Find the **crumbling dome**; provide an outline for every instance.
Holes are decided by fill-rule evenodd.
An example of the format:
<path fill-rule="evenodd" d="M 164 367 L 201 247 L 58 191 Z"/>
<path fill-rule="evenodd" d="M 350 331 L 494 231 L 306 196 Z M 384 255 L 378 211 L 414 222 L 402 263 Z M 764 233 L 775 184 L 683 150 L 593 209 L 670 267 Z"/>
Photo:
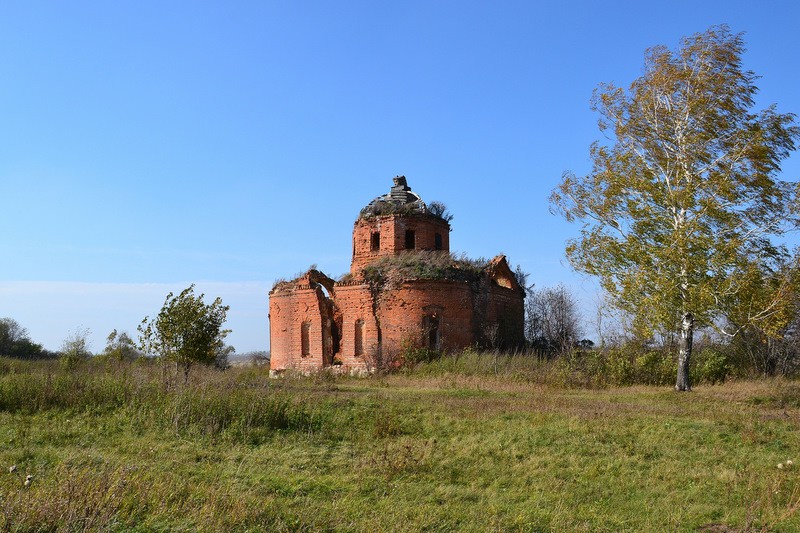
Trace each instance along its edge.
<path fill-rule="evenodd" d="M 382 215 L 397 214 L 428 214 L 428 208 L 419 195 L 412 191 L 408 185 L 405 176 L 396 176 L 393 180 L 394 184 L 389 193 L 378 197 L 371 201 L 366 207 L 362 209 L 360 216 L 365 218 Z"/>

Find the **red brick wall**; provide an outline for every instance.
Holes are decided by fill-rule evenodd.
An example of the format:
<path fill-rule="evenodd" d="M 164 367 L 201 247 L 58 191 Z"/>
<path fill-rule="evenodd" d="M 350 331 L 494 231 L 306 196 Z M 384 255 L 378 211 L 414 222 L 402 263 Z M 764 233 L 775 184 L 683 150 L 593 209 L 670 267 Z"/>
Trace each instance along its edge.
<path fill-rule="evenodd" d="M 384 345 L 387 350 L 398 349 L 409 341 L 416 346 L 424 345 L 423 330 L 423 317 L 435 313 L 440 319 L 439 329 L 442 349 L 459 349 L 468 346 L 474 342 L 472 327 L 473 312 L 471 292 L 468 284 L 454 281 L 420 280 L 404 282 L 398 289 L 383 291 L 380 302 L 380 314 Z"/>
<path fill-rule="evenodd" d="M 382 256 L 399 254 L 406 249 L 405 245 L 406 231 L 411 230 L 415 232 L 415 250 L 435 250 L 435 234 L 441 235 L 443 251 L 449 252 L 449 237 L 450 227 L 448 223 L 442 219 L 428 215 L 382 215 L 368 218 L 360 218 L 354 223 L 353 240 L 353 255 L 351 267 L 351 274 L 358 275 L 362 269 L 377 258 Z M 376 251 L 371 250 L 373 232 L 380 232 L 380 249 Z"/>
<path fill-rule="evenodd" d="M 363 344 L 365 355 L 373 354 L 378 345 L 378 325 L 381 329 L 381 340 L 385 349 L 398 349 L 409 340 L 415 345 L 424 344 L 422 325 L 423 316 L 435 313 L 440 316 L 441 348 L 446 349 L 460 349 L 475 342 L 472 325 L 473 315 L 471 291 L 467 284 L 462 282 L 421 280 L 404 282 L 399 288 L 381 291 L 376 309 L 377 317 L 373 311 L 372 294 L 368 285 L 362 284 L 337 285 L 335 292 L 335 301 L 343 317 L 341 349 L 338 358 L 347 366 L 358 366 L 363 364 L 363 357 L 355 356 L 355 329 L 357 320 L 364 320 Z"/>
<path fill-rule="evenodd" d="M 325 353 L 325 337 L 330 335 L 329 325 L 335 314 L 340 328 L 340 345 L 336 358 L 345 368 L 360 369 L 367 368 L 380 343 L 386 357 L 398 353 L 407 345 L 424 346 L 423 316 L 435 315 L 439 318 L 440 349 L 456 350 L 490 340 L 492 328 L 496 325 L 500 346 L 515 346 L 523 340 L 523 300 L 519 291 L 501 287 L 488 280 L 483 293 L 475 293 L 469 283 L 443 280 L 413 280 L 380 291 L 377 305 L 373 306 L 373 295 L 368 284 L 353 282 L 336 285 L 332 296 L 335 306 L 333 314 L 328 308 L 320 289 L 300 288 L 270 293 L 271 370 L 296 369 L 303 371 L 318 370 L 331 363 L 331 357 Z M 304 321 L 309 323 L 310 354 L 302 357 L 301 328 Z M 356 356 L 355 331 L 357 321 L 363 321 L 363 353 Z"/>
<path fill-rule="evenodd" d="M 270 293 L 269 304 L 270 334 L 270 368 L 281 370 L 292 368 L 304 371 L 322 368 L 324 364 L 323 351 L 323 318 L 317 293 L 318 289 L 304 288 L 287 291 Z M 304 321 L 310 323 L 309 338 L 310 354 L 302 357 L 301 344 L 301 327 Z"/>
<path fill-rule="evenodd" d="M 500 348 L 516 348 L 524 344 L 524 301 L 521 292 L 496 285 L 492 285 L 489 291 L 489 303 L 486 316 L 486 323 L 491 326 L 495 324 L 499 324 Z"/>
<path fill-rule="evenodd" d="M 365 368 L 366 360 L 378 345 L 378 325 L 373 313 L 371 292 L 369 286 L 365 284 L 349 284 L 341 285 L 337 284 L 335 290 L 335 302 L 342 315 L 342 336 L 340 344 L 340 351 L 337 357 L 343 365 L 353 368 Z M 357 320 L 364 320 L 364 330 L 362 339 L 364 352 L 361 356 L 355 356 L 355 325 Z"/>

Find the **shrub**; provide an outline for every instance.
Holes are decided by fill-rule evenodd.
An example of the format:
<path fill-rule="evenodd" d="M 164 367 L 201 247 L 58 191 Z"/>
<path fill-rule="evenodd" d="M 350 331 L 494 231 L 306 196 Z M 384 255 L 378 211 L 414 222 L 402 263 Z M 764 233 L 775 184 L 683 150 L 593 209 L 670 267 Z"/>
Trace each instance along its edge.
<path fill-rule="evenodd" d="M 637 383 L 649 385 L 669 385 L 674 381 L 676 374 L 676 363 L 672 354 L 662 350 L 647 350 L 636 358 L 637 376 Z"/>
<path fill-rule="evenodd" d="M 430 214 L 434 216 L 442 219 L 449 223 L 453 220 L 453 215 L 449 211 L 447 207 L 443 202 L 437 201 L 433 201 L 428 204 L 428 210 Z"/>
<path fill-rule="evenodd" d="M 555 385 L 570 387 L 581 387 L 594 388 L 603 387 L 608 384 L 608 360 L 605 352 L 600 350 L 592 351 L 573 350 L 563 354 L 555 360 L 554 364 L 549 369 L 552 375 L 547 381 Z"/>
<path fill-rule="evenodd" d="M 618 347 L 613 347 L 607 350 L 605 354 L 606 363 L 605 363 L 607 379 L 611 384 L 618 385 L 630 385 L 636 383 L 640 376 L 637 367 L 637 355 L 640 350 L 638 346 L 629 343 Z"/>
<path fill-rule="evenodd" d="M 724 382 L 731 370 L 728 355 L 721 350 L 713 347 L 702 349 L 696 356 L 693 371 L 695 382 L 699 383 L 703 382 L 713 384 Z"/>

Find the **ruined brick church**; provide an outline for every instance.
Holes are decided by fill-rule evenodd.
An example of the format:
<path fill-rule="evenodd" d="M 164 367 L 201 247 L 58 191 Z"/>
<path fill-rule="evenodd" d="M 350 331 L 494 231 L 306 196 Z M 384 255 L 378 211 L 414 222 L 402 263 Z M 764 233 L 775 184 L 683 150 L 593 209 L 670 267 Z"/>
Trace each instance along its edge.
<path fill-rule="evenodd" d="M 523 307 L 524 292 L 502 254 L 489 261 L 473 261 L 452 256 L 449 249 L 450 218 L 439 203 L 428 205 L 408 187 L 405 176 L 397 176 L 389 193 L 375 199 L 362 210 L 354 225 L 351 270 L 337 282 L 314 268 L 297 279 L 276 283 L 269 295 L 271 354 L 270 370 L 276 372 L 287 370 L 312 371 L 335 365 L 351 371 L 371 370 L 384 364 L 397 364 L 408 349 L 424 348 L 440 351 L 460 350 L 468 346 L 514 348 L 524 343 Z"/>

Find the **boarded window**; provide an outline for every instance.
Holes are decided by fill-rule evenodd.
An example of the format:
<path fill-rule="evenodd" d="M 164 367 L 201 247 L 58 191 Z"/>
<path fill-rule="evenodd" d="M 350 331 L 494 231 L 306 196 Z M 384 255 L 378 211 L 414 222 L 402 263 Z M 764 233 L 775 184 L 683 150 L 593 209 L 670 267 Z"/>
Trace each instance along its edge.
<path fill-rule="evenodd" d="M 415 231 L 411 230 L 407 230 L 405 233 L 405 248 L 408 249 L 415 249 Z"/>
<path fill-rule="evenodd" d="M 364 351 L 364 321 L 360 319 L 355 321 L 354 340 L 354 355 L 358 356 L 363 355 Z"/>
<path fill-rule="evenodd" d="M 442 250 L 443 245 L 442 242 L 442 235 L 436 232 L 435 237 L 435 250 Z"/>
<path fill-rule="evenodd" d="M 378 232 L 372 232 L 371 237 L 371 251 L 379 251 L 380 249 L 380 233 Z"/>
<path fill-rule="evenodd" d="M 310 355 L 310 330 L 311 324 L 308 322 L 303 322 L 301 326 L 301 355 L 304 357 Z"/>

